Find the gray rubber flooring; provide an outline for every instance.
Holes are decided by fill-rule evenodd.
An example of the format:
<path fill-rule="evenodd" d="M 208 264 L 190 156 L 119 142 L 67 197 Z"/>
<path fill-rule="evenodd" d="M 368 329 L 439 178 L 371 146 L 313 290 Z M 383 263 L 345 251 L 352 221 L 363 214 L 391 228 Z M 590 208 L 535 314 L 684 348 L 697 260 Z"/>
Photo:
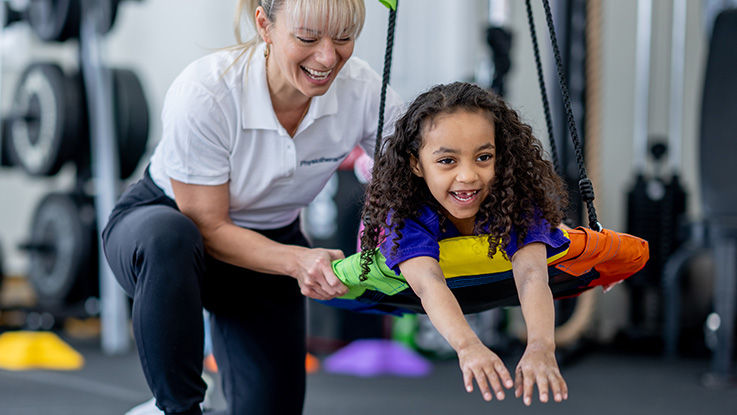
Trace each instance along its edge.
<path fill-rule="evenodd" d="M 535 402 L 529 409 L 510 395 L 503 401 L 484 402 L 478 393 L 468 394 L 463 390 L 460 373 L 454 361 L 435 362 L 433 373 L 425 378 L 401 378 L 395 377 L 361 378 L 319 372 L 308 376 L 308 387 L 305 415 L 349 414 L 353 415 L 472 414 L 545 414 L 648 415 L 737 414 L 737 386 L 721 388 L 707 388 L 701 385 L 701 378 L 708 368 L 708 360 L 686 360 L 668 361 L 655 357 L 646 357 L 593 351 L 562 369 L 570 390 L 568 401 L 561 404 L 542 404 Z M 133 406 L 150 398 L 136 355 L 132 353 L 115 357 L 104 356 L 95 342 L 73 345 L 87 358 L 83 370 L 70 372 L 28 371 L 0 371 L 0 415 L 120 415 Z"/>

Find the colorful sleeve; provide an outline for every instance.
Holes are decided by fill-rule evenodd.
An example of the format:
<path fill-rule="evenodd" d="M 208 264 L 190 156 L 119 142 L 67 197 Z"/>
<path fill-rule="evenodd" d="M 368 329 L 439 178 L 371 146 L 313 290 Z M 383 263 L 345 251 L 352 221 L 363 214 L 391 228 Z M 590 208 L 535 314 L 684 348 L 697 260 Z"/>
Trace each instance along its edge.
<path fill-rule="evenodd" d="M 404 222 L 404 226 L 401 230 L 401 239 L 396 232 L 389 232 L 383 243 L 379 247 L 380 251 L 386 259 L 386 265 L 396 273 L 396 275 L 400 275 L 399 264 L 413 257 L 428 256 L 439 260 L 439 247 L 438 243 L 439 231 L 439 224 L 437 214 L 429 208 L 422 208 L 420 215 L 416 218 L 407 218 Z M 395 240 L 397 243 L 397 248 L 396 253 L 392 253 Z"/>
<path fill-rule="evenodd" d="M 547 250 L 547 256 L 551 257 L 567 249 L 570 241 L 559 228 L 555 227 L 551 229 L 550 225 L 546 220 L 541 218 L 534 226 L 529 229 L 523 242 L 522 245 L 518 245 L 517 236 L 517 231 L 513 229 L 510 233 L 510 241 L 505 250 L 510 259 L 520 248 L 530 243 L 537 242 L 545 243 Z"/>

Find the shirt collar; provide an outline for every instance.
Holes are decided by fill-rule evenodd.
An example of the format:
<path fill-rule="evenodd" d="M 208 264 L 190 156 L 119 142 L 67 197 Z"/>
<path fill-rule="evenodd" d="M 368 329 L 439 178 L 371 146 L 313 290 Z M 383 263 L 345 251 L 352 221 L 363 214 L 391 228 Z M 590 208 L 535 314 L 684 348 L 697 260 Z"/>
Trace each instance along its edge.
<path fill-rule="evenodd" d="M 264 53 L 265 44 L 261 43 L 255 47 L 251 59 L 243 73 L 242 82 L 244 86 L 242 108 L 241 112 L 242 120 L 242 128 L 247 129 L 260 129 L 279 130 L 283 129 L 280 125 L 273 110 L 266 78 L 266 69 Z M 306 128 L 319 118 L 337 113 L 338 107 L 338 99 L 335 84 L 338 80 L 336 79 L 324 95 L 313 97 L 307 114 L 298 132 Z M 242 59 L 248 59 L 248 53 Z"/>

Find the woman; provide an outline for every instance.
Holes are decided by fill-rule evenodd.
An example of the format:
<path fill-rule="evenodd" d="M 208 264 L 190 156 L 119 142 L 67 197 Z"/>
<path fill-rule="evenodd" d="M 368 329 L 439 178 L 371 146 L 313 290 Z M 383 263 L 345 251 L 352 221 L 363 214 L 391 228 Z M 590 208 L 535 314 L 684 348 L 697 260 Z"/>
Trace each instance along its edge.
<path fill-rule="evenodd" d="M 259 36 L 240 46 L 208 55 L 190 64 L 169 88 L 162 113 L 163 134 L 142 180 L 127 190 L 114 210 L 103 233 L 106 256 L 120 284 L 133 299 L 132 322 L 143 370 L 159 408 L 168 414 L 199 414 L 205 388 L 202 378 L 202 306 L 211 311 L 214 353 L 219 365 L 229 414 L 297 414 L 302 412 L 305 387 L 305 333 L 304 296 L 329 300 L 347 291 L 331 271 L 330 261 L 343 256 L 339 250 L 310 249 L 299 228 L 299 211 L 313 199 L 356 144 L 373 154 L 381 79 L 366 63 L 351 57 L 356 37 L 361 31 L 365 14 L 363 0 L 240 0 L 238 9 L 236 35 L 243 12 L 250 15 Z M 390 90 L 386 120 L 392 120 L 400 111 L 400 99 Z"/>

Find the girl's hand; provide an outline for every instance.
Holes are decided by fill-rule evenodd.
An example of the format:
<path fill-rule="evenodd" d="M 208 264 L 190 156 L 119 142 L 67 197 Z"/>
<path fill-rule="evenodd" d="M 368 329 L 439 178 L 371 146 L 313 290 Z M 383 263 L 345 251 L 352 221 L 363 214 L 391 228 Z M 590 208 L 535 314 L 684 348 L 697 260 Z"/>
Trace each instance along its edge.
<path fill-rule="evenodd" d="M 509 390 L 514 384 L 507 369 L 500 358 L 479 341 L 458 350 L 459 364 L 463 374 L 464 382 L 467 392 L 473 392 L 473 380 L 475 380 L 483 397 L 486 401 L 490 401 L 494 398 L 488 384 L 490 384 L 498 400 L 503 400 L 505 396 L 502 384 Z"/>
<path fill-rule="evenodd" d="M 568 391 L 567 386 L 559 370 L 553 348 L 528 344 L 524 354 L 521 359 L 516 369 L 515 378 L 515 395 L 518 399 L 522 395 L 525 406 L 530 406 L 532 397 L 534 384 L 537 384 L 540 402 L 548 402 L 548 389 L 552 390 L 553 398 L 557 403 L 568 398 Z"/>
<path fill-rule="evenodd" d="M 315 249 L 304 249 L 297 257 L 297 268 L 292 275 L 298 280 L 302 295 L 319 300 L 327 300 L 344 295 L 348 290 L 346 286 L 336 277 L 332 269 L 331 264 L 333 260 L 345 258 L 343 252 L 339 250 L 333 250 L 317 248 Z"/>

